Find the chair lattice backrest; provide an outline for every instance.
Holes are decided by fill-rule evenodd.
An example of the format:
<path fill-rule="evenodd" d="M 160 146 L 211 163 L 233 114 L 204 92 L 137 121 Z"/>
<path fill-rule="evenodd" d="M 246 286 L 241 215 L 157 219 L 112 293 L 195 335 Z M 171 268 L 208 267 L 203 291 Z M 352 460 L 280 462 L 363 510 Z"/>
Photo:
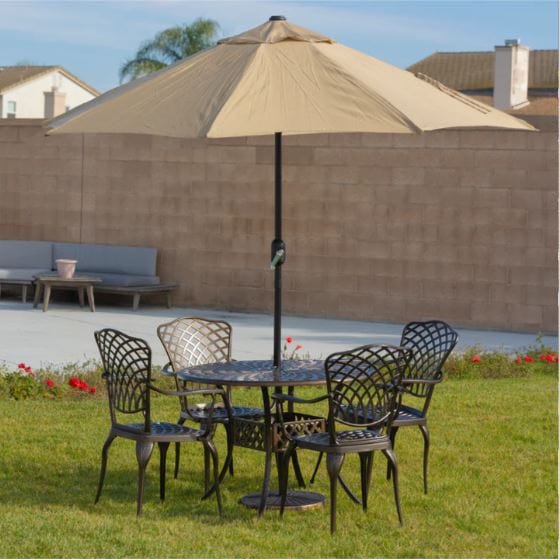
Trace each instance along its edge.
<path fill-rule="evenodd" d="M 142 413 L 145 419 L 146 431 L 149 430 L 150 412 L 149 385 L 151 381 L 151 350 L 147 342 L 142 339 L 132 337 L 114 329 L 105 329 L 95 332 L 95 339 L 99 349 L 103 364 L 104 370 L 103 376 L 107 383 L 111 416 L 112 422 L 116 422 L 116 411 L 126 414 Z"/>
<path fill-rule="evenodd" d="M 446 360 L 457 343 L 458 333 L 446 323 L 438 320 L 421 322 L 411 322 L 404 326 L 400 345 L 413 351 L 409 366 L 404 374 L 407 382 L 414 379 L 437 380 L 442 377 L 442 368 Z M 404 388 L 406 392 L 418 397 L 426 397 L 429 393 L 433 386 L 419 383 L 407 383 Z"/>
<path fill-rule="evenodd" d="M 171 366 L 175 372 L 192 366 L 210 363 L 229 362 L 231 354 L 231 338 L 232 328 L 230 324 L 224 321 L 217 321 L 195 317 L 184 317 L 159 326 L 157 332 L 168 356 Z M 176 378 L 177 386 L 186 389 L 205 388 L 206 385 L 181 382 Z M 182 410 L 186 410 L 188 406 L 186 398 L 180 397 Z"/>
<path fill-rule="evenodd" d="M 410 356 L 409 351 L 394 346 L 382 345 L 366 345 L 352 350 L 333 354 L 326 359 L 325 365 L 329 398 L 330 411 L 329 426 L 331 435 L 334 440 L 333 423 L 337 422 L 358 427 L 368 427 L 377 431 L 381 435 L 388 432 L 399 401 L 398 386 Z"/>
<path fill-rule="evenodd" d="M 224 321 L 216 321 L 193 317 L 186 317 L 177 319 L 169 323 L 158 326 L 158 335 L 166 351 L 172 366 L 175 371 L 192 366 L 209 363 L 226 362 L 230 360 L 231 344 L 231 325 Z"/>

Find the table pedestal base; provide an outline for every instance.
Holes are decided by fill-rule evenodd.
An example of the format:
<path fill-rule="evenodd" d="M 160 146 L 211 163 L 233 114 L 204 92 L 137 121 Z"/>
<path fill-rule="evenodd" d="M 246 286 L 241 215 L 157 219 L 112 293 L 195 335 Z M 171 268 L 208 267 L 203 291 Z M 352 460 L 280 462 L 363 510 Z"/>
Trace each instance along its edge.
<path fill-rule="evenodd" d="M 285 510 L 297 511 L 320 508 L 325 504 L 325 496 L 319 493 L 304 491 L 288 491 Z M 260 505 L 261 493 L 254 493 L 242 497 L 239 502 L 251 509 L 258 509 Z M 280 509 L 281 495 L 277 491 L 269 493 L 266 503 L 266 509 Z"/>

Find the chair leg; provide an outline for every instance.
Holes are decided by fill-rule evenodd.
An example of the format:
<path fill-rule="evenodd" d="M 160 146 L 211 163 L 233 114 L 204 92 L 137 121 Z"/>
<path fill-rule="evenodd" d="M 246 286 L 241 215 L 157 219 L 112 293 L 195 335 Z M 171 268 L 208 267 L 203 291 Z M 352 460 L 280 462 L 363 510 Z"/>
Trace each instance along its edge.
<path fill-rule="evenodd" d="M 392 427 L 389 436 L 392 443 L 392 449 L 395 449 L 395 443 L 396 437 L 399 427 Z M 390 462 L 387 462 L 387 469 L 386 476 L 387 480 L 390 480 L 391 476 L 391 466 Z"/>
<path fill-rule="evenodd" d="M 361 482 L 362 504 L 363 511 L 367 511 L 367 506 L 368 494 L 370 482 L 372 459 L 373 452 L 366 452 L 362 453 L 359 453 L 361 472 Z"/>
<path fill-rule="evenodd" d="M 170 443 L 168 442 L 160 442 L 158 443 L 160 455 L 160 497 L 161 501 L 165 501 L 165 493 L 166 471 L 166 459 L 167 453 Z"/>
<path fill-rule="evenodd" d="M 213 472 L 214 486 L 218 507 L 219 515 L 222 515 L 222 504 L 220 488 L 220 477 L 218 461 L 218 457 L 217 450 L 213 441 L 211 440 L 203 440 L 205 458 L 207 455 L 208 459 L 211 456 L 213 464 Z M 209 490 L 206 488 L 206 492 Z M 206 485 L 209 487 L 209 484 Z M 208 469 L 209 472 L 209 466 Z"/>
<path fill-rule="evenodd" d="M 233 438 L 234 438 L 233 425 L 229 423 L 225 423 L 224 427 L 226 431 L 227 453 L 222 470 L 220 474 L 220 482 L 223 480 L 228 470 L 231 476 L 235 475 L 234 474 L 233 463 L 233 449 L 234 445 Z"/>
<path fill-rule="evenodd" d="M 108 451 L 110 446 L 116 437 L 116 436 L 110 433 L 105 442 L 102 449 L 101 469 L 100 473 L 100 477 L 99 481 L 98 488 L 95 500 L 95 505 L 99 501 L 102 490 L 104 483 L 105 476 L 108 457 Z"/>
<path fill-rule="evenodd" d="M 430 436 L 428 428 L 426 425 L 419 425 L 419 428 L 423 436 L 424 440 L 423 470 L 424 488 L 424 493 L 427 494 L 428 492 L 428 462 L 430 443 Z"/>
<path fill-rule="evenodd" d="M 293 462 L 293 468 L 298 482 L 298 486 L 301 488 L 306 488 L 304 477 L 303 477 L 300 465 L 298 458 L 297 452 L 295 451 L 292 458 Z"/>
<path fill-rule="evenodd" d="M 177 479 L 178 477 L 180 461 L 180 443 L 176 441 L 175 446 L 175 459 L 174 478 Z M 182 426 L 185 422 L 184 418 L 180 417 L 176 424 L 178 424 Z"/>
<path fill-rule="evenodd" d="M 211 453 L 208 446 L 204 444 L 204 490 L 206 495 L 210 488 L 210 463 Z"/>
<path fill-rule="evenodd" d="M 314 470 L 310 479 L 310 484 L 314 484 L 314 481 L 316 476 L 324 454 L 323 452 L 320 452 L 315 466 Z"/>
<path fill-rule="evenodd" d="M 178 477 L 180 461 L 180 451 L 181 447 L 179 442 L 175 442 L 175 461 L 174 474 L 174 478 L 177 479 Z"/>
<path fill-rule="evenodd" d="M 330 530 L 332 534 L 336 531 L 336 526 L 337 484 L 338 478 L 344 458 L 344 455 L 334 454 L 327 454 L 327 470 L 330 481 Z"/>
<path fill-rule="evenodd" d="M 283 516 L 286 502 L 287 496 L 289 473 L 289 463 L 291 458 L 295 451 L 296 443 L 292 441 L 289 444 L 281 459 L 282 463 L 281 465 L 280 472 L 279 489 L 281 498 L 280 503 L 280 516 Z"/>
<path fill-rule="evenodd" d="M 393 482 L 394 494 L 395 501 L 399 520 L 401 527 L 403 524 L 403 518 L 401 510 L 400 498 L 399 494 L 398 473 L 398 469 L 397 465 L 396 456 L 392 449 L 384 449 L 383 453 L 391 464 L 391 470 Z"/>
<path fill-rule="evenodd" d="M 139 471 L 137 501 L 137 514 L 139 517 L 142 513 L 143 498 L 145 477 L 145 471 L 153 449 L 153 443 L 142 441 L 136 441 L 136 453 L 139 469 Z"/>

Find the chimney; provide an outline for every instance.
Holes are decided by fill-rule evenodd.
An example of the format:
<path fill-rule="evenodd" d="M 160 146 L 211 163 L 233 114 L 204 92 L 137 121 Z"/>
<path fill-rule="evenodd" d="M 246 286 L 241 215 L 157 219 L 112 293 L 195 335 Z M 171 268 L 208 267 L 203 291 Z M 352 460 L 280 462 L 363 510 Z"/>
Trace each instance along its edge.
<path fill-rule="evenodd" d="M 45 118 L 51 118 L 60 115 L 66 111 L 66 106 L 65 102 L 66 98 L 66 93 L 60 92 L 56 86 L 52 86 L 52 90 L 48 92 L 44 92 L 44 112 Z"/>
<path fill-rule="evenodd" d="M 493 103 L 497 109 L 505 110 L 516 109 L 524 106 L 528 104 L 528 79 L 529 57 L 529 48 L 520 44 L 518 39 L 510 39 L 505 41 L 505 46 L 495 46 L 495 63 L 494 80 Z"/>

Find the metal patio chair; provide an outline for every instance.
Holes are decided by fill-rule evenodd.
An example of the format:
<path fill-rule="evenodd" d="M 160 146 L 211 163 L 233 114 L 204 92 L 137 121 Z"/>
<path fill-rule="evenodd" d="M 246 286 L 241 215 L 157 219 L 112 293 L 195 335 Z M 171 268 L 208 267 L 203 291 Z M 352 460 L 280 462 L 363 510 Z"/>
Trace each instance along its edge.
<path fill-rule="evenodd" d="M 417 321 L 406 324 L 403 330 L 400 345 L 412 351 L 410 362 L 402 380 L 401 388 L 403 395 L 402 402 L 390 430 L 390 437 L 394 448 L 397 432 L 402 427 L 417 426 L 422 433 L 424 441 L 423 470 L 424 492 L 428 492 L 428 460 L 430 444 L 430 436 L 427 424 L 427 414 L 435 387 L 443 378 L 443 367 L 445 362 L 457 343 L 458 337 L 457 332 L 445 322 L 438 320 L 423 321 Z M 417 408 L 405 404 L 406 397 L 415 397 L 415 403 L 422 403 L 421 407 Z M 387 471 L 387 479 L 391 474 L 391 468 L 388 464 Z"/>
<path fill-rule="evenodd" d="M 147 342 L 113 329 L 105 329 L 95 332 L 95 339 L 101 355 L 104 370 L 103 377 L 107 383 L 111 428 L 102 450 L 102 457 L 99 483 L 95 503 L 99 500 L 103 487 L 106 470 L 109 447 L 117 436 L 136 441 L 136 453 L 139 469 L 137 500 L 137 515 L 141 515 L 143 500 L 145 471 L 156 442 L 160 453 L 160 499 L 164 500 L 165 494 L 166 455 L 170 443 L 201 442 L 204 448 L 206 457 L 211 457 L 213 461 L 213 475 L 219 513 L 222 509 L 219 485 L 219 475 L 217 451 L 212 439 L 212 417 L 215 399 L 219 396 L 226 401 L 225 391 L 218 389 L 206 389 L 199 391 L 166 391 L 152 385 L 151 372 L 152 354 Z M 150 395 L 152 391 L 166 395 L 178 396 L 182 398 L 195 394 L 211 395 L 211 401 L 207 413 L 207 420 L 198 430 L 172 423 L 152 421 L 151 412 Z M 135 423 L 120 423 L 118 417 L 120 415 L 140 414 L 144 421 Z M 206 490 L 209 485 L 209 460 L 205 465 L 205 480 Z"/>
<path fill-rule="evenodd" d="M 327 385 L 327 394 L 313 399 L 302 399 L 292 395 L 276 394 L 272 397 L 280 404 L 279 411 L 281 421 L 283 402 L 294 403 L 316 403 L 327 399 L 329 411 L 326 432 L 301 435 L 286 436 L 290 441 L 280 469 L 280 485 L 281 499 L 280 512 L 282 516 L 287 495 L 289 462 L 296 449 L 306 449 L 327 455 L 327 469 L 330 481 L 330 527 L 332 534 L 336 529 L 336 494 L 340 471 L 346 454 L 358 453 L 360 458 L 362 506 L 363 510 L 367 510 L 368 491 L 371 477 L 374 451 L 382 451 L 391 466 L 395 500 L 399 521 L 403 524 L 399 494 L 397 463 L 390 436 L 392 424 L 398 408 L 400 396 L 399 385 L 410 356 L 410 351 L 394 346 L 366 345 L 355 349 L 330 355 L 325 362 Z M 336 423 L 348 426 L 347 430 L 338 431 Z"/>
<path fill-rule="evenodd" d="M 412 351 L 410 363 L 402 379 L 401 390 L 403 394 L 403 402 L 407 397 L 415 397 L 415 402 L 423 403 L 420 409 L 402 403 L 391 427 L 390 436 L 394 448 L 396 435 L 400 427 L 411 426 L 418 426 L 424 438 L 423 474 L 424 484 L 424 493 L 428 492 L 428 459 L 430 444 L 430 436 L 427 424 L 427 413 L 435 387 L 443 378 L 442 367 L 455 346 L 459 335 L 445 322 L 438 320 L 409 322 L 403 329 L 400 346 Z M 318 459 L 310 480 L 313 484 L 322 459 L 322 453 Z M 357 501 L 350 489 L 343 487 L 353 500 Z M 387 469 L 387 479 L 391 474 L 391 468 L 389 463 Z"/>
<path fill-rule="evenodd" d="M 181 381 L 176 374 L 179 370 L 198 365 L 212 363 L 227 362 L 231 360 L 231 349 L 232 327 L 228 322 L 195 317 L 183 317 L 158 326 L 157 333 L 169 359 L 169 363 L 163 368 L 163 372 L 174 376 L 178 390 L 201 386 Z M 233 475 L 233 427 L 226 407 L 214 407 L 213 412 L 212 423 L 224 425 L 227 435 L 227 454 L 220 475 L 222 481 L 228 469 Z M 208 417 L 206 408 L 202 405 L 193 405 L 186 396 L 179 396 L 181 409 L 178 424 L 182 425 L 188 420 L 198 423 L 206 421 Z M 264 416 L 263 409 L 241 406 L 230 406 L 231 419 L 245 417 L 256 418 Z M 176 443 L 174 478 L 178 476 L 180 457 L 180 443 Z M 231 392 L 227 387 L 227 399 L 230 404 Z"/>

